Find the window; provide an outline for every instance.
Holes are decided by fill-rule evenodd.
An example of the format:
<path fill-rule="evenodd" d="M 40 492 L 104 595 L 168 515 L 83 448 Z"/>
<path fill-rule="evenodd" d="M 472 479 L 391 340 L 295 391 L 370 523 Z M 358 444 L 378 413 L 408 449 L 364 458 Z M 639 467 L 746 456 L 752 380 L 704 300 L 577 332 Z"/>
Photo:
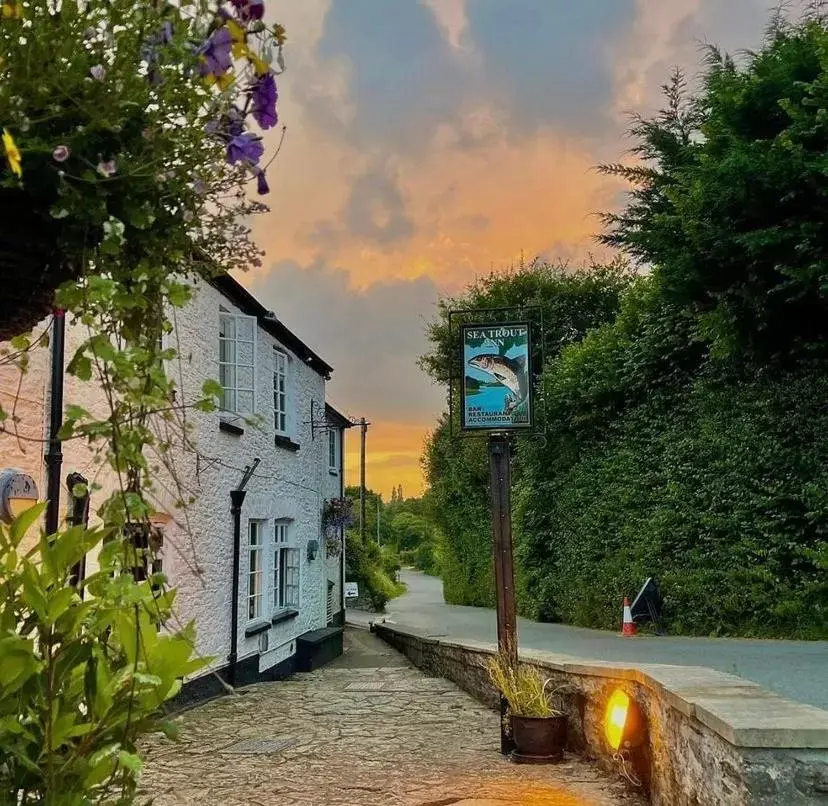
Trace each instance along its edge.
<path fill-rule="evenodd" d="M 299 551 L 292 542 L 292 525 L 290 521 L 276 521 L 274 525 L 273 540 L 273 562 L 270 598 L 274 611 L 299 607 Z"/>
<path fill-rule="evenodd" d="M 219 357 L 219 380 L 222 390 L 221 410 L 244 415 L 254 413 L 255 385 L 254 378 L 255 356 L 255 317 L 233 314 L 220 306 Z"/>
<path fill-rule="evenodd" d="M 249 527 L 248 552 L 249 556 L 248 581 L 248 621 L 263 617 L 263 550 L 264 522 L 250 520 Z"/>
<path fill-rule="evenodd" d="M 274 348 L 273 393 L 274 421 L 276 434 L 287 435 L 287 395 L 288 373 L 288 356 L 280 350 Z"/>
<path fill-rule="evenodd" d="M 337 459 L 338 451 L 338 443 L 339 433 L 337 429 L 329 428 L 328 433 L 328 462 L 329 470 L 336 472 L 338 469 L 338 463 Z"/>

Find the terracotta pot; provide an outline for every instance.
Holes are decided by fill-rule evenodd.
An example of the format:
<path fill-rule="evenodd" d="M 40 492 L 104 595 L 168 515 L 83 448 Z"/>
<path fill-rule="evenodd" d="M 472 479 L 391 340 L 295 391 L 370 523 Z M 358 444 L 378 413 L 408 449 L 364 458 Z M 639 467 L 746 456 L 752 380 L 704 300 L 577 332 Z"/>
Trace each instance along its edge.
<path fill-rule="evenodd" d="M 567 735 L 567 718 L 563 714 L 549 717 L 528 717 L 512 715 L 511 720 L 513 739 L 518 753 L 523 756 L 546 758 L 561 758 L 566 747 Z"/>

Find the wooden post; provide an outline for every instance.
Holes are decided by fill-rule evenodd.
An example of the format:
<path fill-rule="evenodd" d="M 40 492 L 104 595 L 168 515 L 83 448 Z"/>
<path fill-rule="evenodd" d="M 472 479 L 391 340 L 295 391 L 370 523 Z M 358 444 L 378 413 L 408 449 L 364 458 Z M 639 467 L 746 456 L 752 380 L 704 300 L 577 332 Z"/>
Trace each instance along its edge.
<path fill-rule="evenodd" d="M 511 447 L 510 436 L 502 433 L 492 433 L 489 438 L 494 562 L 497 603 L 497 628 L 498 650 L 502 659 L 513 666 L 518 663 L 518 652 L 512 542 L 510 492 L 510 469 Z M 501 751 L 505 756 L 514 749 L 507 717 L 507 703 L 501 694 Z"/>

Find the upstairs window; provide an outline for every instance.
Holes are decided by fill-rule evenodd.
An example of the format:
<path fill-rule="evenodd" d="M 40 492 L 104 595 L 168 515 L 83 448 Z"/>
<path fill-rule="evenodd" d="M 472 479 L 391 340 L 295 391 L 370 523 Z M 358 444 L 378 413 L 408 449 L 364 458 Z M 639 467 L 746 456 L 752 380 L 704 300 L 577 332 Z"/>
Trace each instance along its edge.
<path fill-rule="evenodd" d="M 274 347 L 273 356 L 274 361 L 273 378 L 273 394 L 274 424 L 276 434 L 286 436 L 288 431 L 288 372 L 289 364 L 287 354 Z"/>
<path fill-rule="evenodd" d="M 243 415 L 248 415 L 255 412 L 255 342 L 256 322 L 255 317 L 233 314 L 221 306 L 220 311 L 219 351 L 219 382 L 222 388 L 221 411 Z"/>

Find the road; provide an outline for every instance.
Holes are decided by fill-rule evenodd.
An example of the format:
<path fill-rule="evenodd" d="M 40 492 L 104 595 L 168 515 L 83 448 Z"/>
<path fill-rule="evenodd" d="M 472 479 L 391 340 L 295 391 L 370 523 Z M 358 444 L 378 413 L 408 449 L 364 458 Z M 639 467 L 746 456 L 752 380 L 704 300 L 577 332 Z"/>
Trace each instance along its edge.
<path fill-rule="evenodd" d="M 546 624 L 519 619 L 519 643 L 521 647 L 551 651 L 585 659 L 706 666 L 746 678 L 786 697 L 828 709 L 828 641 L 813 642 L 716 638 L 652 637 L 623 638 L 612 633 L 557 624 Z M 496 640 L 495 610 L 444 604 L 441 580 L 404 569 L 401 580 L 408 586 L 407 594 L 388 603 L 386 620 L 425 631 L 430 635 L 492 642 Z"/>

